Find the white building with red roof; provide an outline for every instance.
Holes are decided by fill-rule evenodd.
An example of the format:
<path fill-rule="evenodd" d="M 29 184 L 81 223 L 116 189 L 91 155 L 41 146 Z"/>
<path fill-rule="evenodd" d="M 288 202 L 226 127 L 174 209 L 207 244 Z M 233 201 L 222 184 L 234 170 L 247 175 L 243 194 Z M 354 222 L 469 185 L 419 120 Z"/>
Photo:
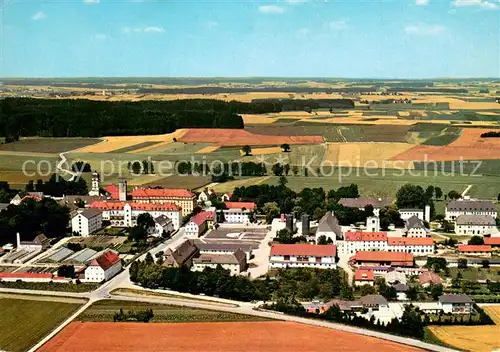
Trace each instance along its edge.
<path fill-rule="evenodd" d="M 374 268 L 377 267 L 414 267 L 414 257 L 412 253 L 398 252 L 376 251 L 359 251 L 353 256 L 349 260 L 349 262 L 352 266 L 357 267 L 370 266 Z"/>
<path fill-rule="evenodd" d="M 231 223 L 246 224 L 250 223 L 250 214 L 255 210 L 256 204 L 252 202 L 224 202 L 225 208 L 223 211 L 225 222 Z"/>
<path fill-rule="evenodd" d="M 430 237 L 389 237 L 387 249 L 392 252 L 406 252 L 411 253 L 415 255 L 428 255 L 434 253 L 434 240 Z"/>
<path fill-rule="evenodd" d="M 339 253 L 345 254 L 349 255 L 354 254 L 358 251 L 365 251 L 376 250 L 383 251 L 387 250 L 387 241 L 388 237 L 386 232 L 345 232 L 344 235 L 344 241 L 337 241 L 336 243 L 339 248 Z"/>
<path fill-rule="evenodd" d="M 336 245 L 322 245 L 300 244 L 273 244 L 271 248 L 269 259 L 269 268 L 305 267 L 320 268 L 336 268 L 337 250 Z"/>
<path fill-rule="evenodd" d="M 90 264 L 85 270 L 85 281 L 90 282 L 100 282 L 108 280 L 113 277 L 120 272 L 122 268 L 121 261 L 117 253 L 111 250 L 108 250 L 93 260 Z"/>
<path fill-rule="evenodd" d="M 213 223 L 214 215 L 213 211 L 203 211 L 192 217 L 190 221 L 186 224 L 185 229 L 185 233 L 186 237 L 191 238 L 197 238 L 206 231 L 209 227 L 209 223 Z"/>
<path fill-rule="evenodd" d="M 462 244 L 457 247 L 458 254 L 473 256 L 480 256 L 491 257 L 492 252 L 492 248 L 491 245 L 468 245 Z"/>
<path fill-rule="evenodd" d="M 177 205 L 170 203 L 148 203 L 124 202 L 111 200 L 109 201 L 101 201 L 95 202 L 90 205 L 90 208 L 96 208 L 102 210 L 102 219 L 105 220 L 110 221 L 112 226 L 121 227 L 132 227 L 136 225 L 138 216 L 143 213 L 149 213 L 154 218 L 156 218 L 163 215 L 171 219 L 174 230 L 179 229 L 182 219 L 181 209 Z"/>
<path fill-rule="evenodd" d="M 361 269 L 357 269 L 355 273 L 355 278 L 354 285 L 357 286 L 361 286 L 368 285 L 373 286 L 374 284 L 375 279 L 375 275 L 373 270 Z"/>
<path fill-rule="evenodd" d="M 153 204 L 170 203 L 179 206 L 182 210 L 182 217 L 191 214 L 197 202 L 197 198 L 195 194 L 186 189 L 175 189 L 153 188 L 149 188 L 137 187 L 128 195 L 135 203 L 155 203 Z"/>

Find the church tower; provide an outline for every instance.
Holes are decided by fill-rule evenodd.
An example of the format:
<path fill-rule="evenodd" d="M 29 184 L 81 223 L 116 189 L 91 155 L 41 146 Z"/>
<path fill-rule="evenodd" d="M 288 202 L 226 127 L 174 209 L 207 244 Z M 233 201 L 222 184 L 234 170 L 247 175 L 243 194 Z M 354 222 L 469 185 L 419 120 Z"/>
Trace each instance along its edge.
<path fill-rule="evenodd" d="M 91 189 L 90 193 L 89 191 L 89 196 L 99 196 L 100 194 L 99 188 L 100 182 L 100 175 L 94 170 L 92 174 Z"/>

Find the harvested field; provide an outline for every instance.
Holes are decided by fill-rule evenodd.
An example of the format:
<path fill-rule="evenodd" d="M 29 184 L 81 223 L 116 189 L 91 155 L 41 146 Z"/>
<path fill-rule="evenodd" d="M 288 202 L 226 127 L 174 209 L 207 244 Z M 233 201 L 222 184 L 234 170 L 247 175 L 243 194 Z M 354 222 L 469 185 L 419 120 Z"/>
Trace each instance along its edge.
<path fill-rule="evenodd" d="M 49 153 L 60 153 L 81 148 L 95 144 L 101 141 L 100 139 L 92 138 L 26 138 L 13 143 L 4 144 L 0 144 L 0 151 L 19 152 Z"/>
<path fill-rule="evenodd" d="M 153 187 L 158 186 L 166 188 L 179 188 L 194 189 L 203 187 L 211 183 L 211 176 L 198 176 L 188 175 L 184 176 L 178 175 L 172 175 L 172 176 L 161 178 L 152 182 L 143 184 L 148 187 Z"/>
<path fill-rule="evenodd" d="M 265 148 L 253 148 L 252 151 L 252 155 L 259 155 L 272 154 L 281 153 L 282 151 L 283 150 L 279 147 L 269 147 Z M 240 154 L 242 155 L 246 154 L 244 152 L 240 151 Z"/>
<path fill-rule="evenodd" d="M 360 165 L 361 167 L 378 168 L 385 167 L 390 168 L 398 166 L 397 168 L 413 168 L 413 163 L 399 163 L 400 165 L 394 165 L 394 163 L 390 162 L 391 158 L 413 147 L 413 145 L 405 143 L 390 143 L 382 142 L 380 143 L 332 143 L 328 144 L 328 150 L 324 157 L 324 160 L 330 162 L 334 165 L 347 166 L 355 166 Z"/>
<path fill-rule="evenodd" d="M 215 151 L 221 147 L 219 146 L 208 146 L 201 149 L 196 152 L 198 154 L 210 153 Z"/>
<path fill-rule="evenodd" d="M 500 140 L 493 138 L 481 138 L 480 135 L 485 132 L 489 131 L 488 129 L 473 128 L 469 129 L 464 129 L 462 134 L 457 140 L 450 144 L 442 147 L 438 146 L 417 146 L 392 158 L 392 160 L 408 160 L 421 161 L 425 160 L 432 161 L 441 161 L 464 160 L 479 160 L 498 159 L 500 154 Z"/>
<path fill-rule="evenodd" d="M 77 310 L 81 303 L 67 303 L 55 301 L 37 300 L 37 296 L 30 296 L 29 299 L 16 299 L 0 297 L 0 328 L 2 332 L 0 335 L 0 350 L 19 352 L 25 351 L 35 344 L 63 321 L 75 311 Z M 52 299 L 57 301 L 57 298 Z"/>
<path fill-rule="evenodd" d="M 218 184 L 211 187 L 215 192 L 231 192 L 237 187 L 247 187 L 252 185 L 256 185 L 264 183 L 272 176 L 261 176 L 259 177 L 247 177 L 223 183 Z"/>
<path fill-rule="evenodd" d="M 386 352 L 417 351 L 422 350 L 378 339 L 325 328 L 310 326 L 288 322 L 234 322 L 232 323 L 178 323 L 174 324 L 162 323 L 153 324 L 133 323 L 72 323 L 59 334 L 40 349 L 41 352 L 50 352 L 121 351 L 216 351 L 221 352 L 252 351 L 323 351 L 335 346 L 337 350 L 346 351 L 371 352 L 375 350 L 382 350 Z"/>
<path fill-rule="evenodd" d="M 500 321 L 500 306 L 490 306 L 488 307 L 484 307 L 486 311 L 495 322 L 497 325 L 483 326 L 429 326 L 429 328 L 435 336 L 445 343 L 458 348 L 476 352 L 490 352 L 500 348 L 500 339 L 498 338 Z"/>
<path fill-rule="evenodd" d="M 205 143 L 214 143 L 223 146 L 239 146 L 248 145 L 252 146 L 259 145 L 280 145 L 284 143 L 293 144 L 314 144 L 323 142 L 323 138 L 320 136 L 273 136 L 254 134 L 244 130 L 234 129 L 188 129 L 184 135 L 178 139 L 183 142 L 194 143 L 198 142 Z"/>
<path fill-rule="evenodd" d="M 136 150 L 140 150 L 149 147 L 155 146 L 164 142 L 149 141 L 148 142 L 144 142 L 137 144 L 129 146 L 115 150 L 109 151 L 112 153 L 132 153 Z"/>

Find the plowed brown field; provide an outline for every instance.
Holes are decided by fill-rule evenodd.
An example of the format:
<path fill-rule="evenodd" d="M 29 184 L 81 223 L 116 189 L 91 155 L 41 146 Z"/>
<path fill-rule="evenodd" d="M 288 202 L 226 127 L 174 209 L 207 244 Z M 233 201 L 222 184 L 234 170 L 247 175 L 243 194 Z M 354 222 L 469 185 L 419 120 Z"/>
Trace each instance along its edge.
<path fill-rule="evenodd" d="M 195 143 L 214 143 L 221 146 L 239 146 L 248 145 L 252 146 L 259 145 L 280 145 L 285 143 L 290 144 L 314 144 L 323 143 L 323 138 L 320 136 L 277 136 L 254 134 L 244 130 L 238 129 L 188 129 L 184 135 L 177 139 L 182 142 Z"/>
<path fill-rule="evenodd" d="M 234 352 L 238 351 L 253 352 L 271 351 L 276 352 L 303 351 L 316 351 L 320 352 L 333 350 L 348 352 L 367 352 L 380 351 L 389 352 L 412 351 L 422 351 L 419 349 L 374 338 L 324 328 L 286 322 L 190 323 L 78 323 L 74 322 L 41 348 L 40 352 L 106 352 L 139 351 L 143 352 L 156 351 L 171 351 L 188 352 L 201 351 Z"/>
<path fill-rule="evenodd" d="M 462 134 L 457 140 L 446 146 L 429 146 L 423 145 L 412 148 L 392 158 L 392 160 L 409 160 L 418 161 L 422 160 L 437 161 L 450 161 L 463 159 L 464 160 L 473 160 L 498 159 L 500 154 L 500 138 L 481 138 L 480 135 L 491 130 L 487 129 L 471 128 L 473 129 L 464 129 Z"/>

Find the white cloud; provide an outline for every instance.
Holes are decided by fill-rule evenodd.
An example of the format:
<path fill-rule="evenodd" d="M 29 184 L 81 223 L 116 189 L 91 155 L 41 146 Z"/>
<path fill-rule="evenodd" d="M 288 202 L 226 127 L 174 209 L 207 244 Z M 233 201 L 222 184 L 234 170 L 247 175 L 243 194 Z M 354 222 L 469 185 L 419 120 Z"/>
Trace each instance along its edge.
<path fill-rule="evenodd" d="M 283 7 L 276 5 L 262 5 L 258 7 L 259 12 L 267 14 L 281 14 L 285 12 L 285 10 Z"/>
<path fill-rule="evenodd" d="M 416 0 L 416 5 L 423 6 L 427 5 L 429 2 L 429 0 Z"/>
<path fill-rule="evenodd" d="M 165 31 L 163 27 L 152 26 L 149 26 L 145 27 L 134 27 L 136 28 L 128 27 L 123 27 L 122 32 L 127 34 L 132 33 L 161 33 Z"/>
<path fill-rule="evenodd" d="M 45 18 L 46 18 L 46 16 L 44 12 L 42 11 L 40 11 L 36 13 L 31 17 L 33 21 L 34 20 L 41 20 Z"/>
<path fill-rule="evenodd" d="M 293 5 L 297 4 L 301 4 L 309 1 L 307 0 L 284 0 L 285 2 Z"/>
<path fill-rule="evenodd" d="M 100 33 L 95 35 L 94 34 L 93 39 L 95 39 L 97 41 L 104 41 L 108 39 L 108 36 L 105 34 Z"/>
<path fill-rule="evenodd" d="M 424 35 L 438 35 L 444 32 L 446 28 L 442 25 L 419 24 L 418 24 L 416 25 L 409 25 L 405 27 L 404 31 L 409 34 Z"/>
<path fill-rule="evenodd" d="M 346 20 L 335 20 L 326 23 L 325 26 L 327 28 L 334 31 L 339 31 L 347 29 L 348 25 L 348 21 Z"/>
<path fill-rule="evenodd" d="M 213 28 L 218 26 L 220 24 L 216 21 L 208 21 L 210 22 L 206 22 L 206 26 L 209 28 Z"/>
<path fill-rule="evenodd" d="M 297 30 L 297 37 L 302 38 L 306 37 L 307 36 L 311 33 L 311 30 L 307 28 L 301 28 Z"/>
<path fill-rule="evenodd" d="M 475 6 L 476 7 L 480 7 L 486 9 L 498 9 L 499 5 L 493 2 L 486 0 L 454 0 L 452 3 L 453 6 L 458 7 L 471 7 Z"/>
<path fill-rule="evenodd" d="M 91 4 L 96 4 L 100 3 L 100 0 L 83 0 L 84 3 Z"/>

